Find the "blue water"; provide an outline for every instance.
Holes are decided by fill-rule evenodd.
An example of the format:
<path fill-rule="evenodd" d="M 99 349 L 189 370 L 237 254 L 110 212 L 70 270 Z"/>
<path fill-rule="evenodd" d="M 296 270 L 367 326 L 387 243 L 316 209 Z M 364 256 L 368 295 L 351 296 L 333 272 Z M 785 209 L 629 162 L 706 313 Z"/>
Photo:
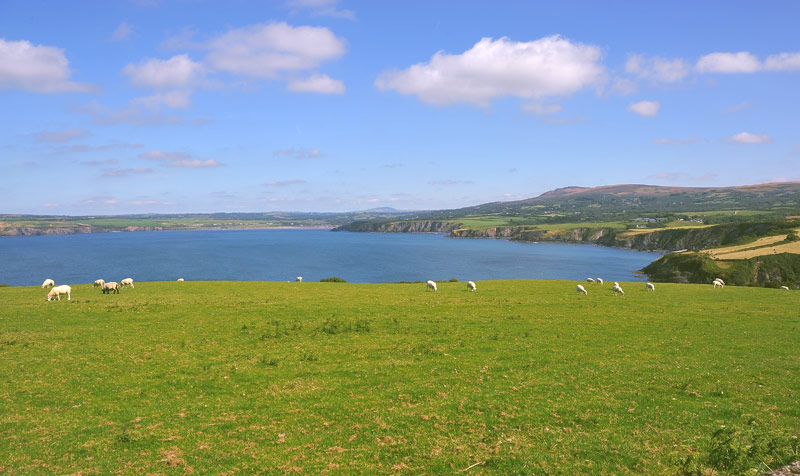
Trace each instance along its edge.
<path fill-rule="evenodd" d="M 0 282 L 12 285 L 40 285 L 45 278 L 52 278 L 58 283 L 90 283 L 99 278 L 118 281 L 129 276 L 138 281 L 171 281 L 181 277 L 187 280 L 252 280 L 287 281 L 301 275 L 306 282 L 337 276 L 352 282 L 386 282 L 458 279 L 475 280 L 522 278 L 584 280 L 588 277 L 600 277 L 612 281 L 642 280 L 633 273 L 657 258 L 660 254 L 583 245 L 523 243 L 486 239 L 453 239 L 431 234 L 379 234 L 336 232 L 324 230 L 204 230 L 192 231 L 117 233 L 0 238 Z"/>

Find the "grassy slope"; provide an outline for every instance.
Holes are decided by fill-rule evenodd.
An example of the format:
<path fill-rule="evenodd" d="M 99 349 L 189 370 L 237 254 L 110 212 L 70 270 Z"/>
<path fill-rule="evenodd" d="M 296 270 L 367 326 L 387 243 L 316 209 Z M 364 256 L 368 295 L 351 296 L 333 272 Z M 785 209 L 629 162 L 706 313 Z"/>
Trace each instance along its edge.
<path fill-rule="evenodd" d="M 0 457 L 0 474 L 109 474 L 185 474 L 238 474 L 330 471 L 335 474 L 450 474 L 481 461 L 467 474 L 676 474 L 688 459 L 688 469 L 715 468 L 719 474 L 742 474 L 762 462 L 773 466 L 795 458 L 800 420 L 800 332 L 799 293 L 765 289 L 658 284 L 656 293 L 647 293 L 642 283 L 623 283 L 627 297 L 612 297 L 609 287 L 588 286 L 589 297 L 575 295 L 574 283 L 561 281 L 479 281 L 477 293 L 467 293 L 463 283 L 441 284 L 439 293 L 425 293 L 423 284 L 233 283 L 229 282 L 141 283 L 119 295 L 103 295 L 86 285 L 75 285 L 73 301 L 46 302 L 40 288 L 0 288 Z M 775 443 L 775 451 L 745 451 L 753 438 Z M 724 424 L 733 439 L 711 437 Z"/>

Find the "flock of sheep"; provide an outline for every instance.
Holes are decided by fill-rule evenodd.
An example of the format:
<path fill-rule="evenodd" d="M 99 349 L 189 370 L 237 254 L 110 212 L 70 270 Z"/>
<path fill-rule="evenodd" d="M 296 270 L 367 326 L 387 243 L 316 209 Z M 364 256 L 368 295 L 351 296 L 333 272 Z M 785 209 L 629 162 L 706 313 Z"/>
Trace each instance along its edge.
<path fill-rule="evenodd" d="M 618 282 L 614 282 L 612 289 L 612 294 L 618 295 L 625 296 L 625 292 L 621 287 Z M 595 284 L 604 285 L 604 282 L 602 278 L 587 278 L 587 283 L 591 284 Z M 575 287 L 578 294 L 588 295 L 588 292 L 583 285 L 579 284 Z M 655 287 L 652 283 L 648 282 L 646 284 L 646 289 L 649 291 L 655 291 Z"/>
<path fill-rule="evenodd" d="M 437 286 L 435 282 L 429 279 L 426 283 L 426 290 L 430 290 L 434 292 L 438 291 L 437 290 Z M 471 281 L 467 281 L 467 289 L 470 291 L 475 292 L 476 290 L 476 286 L 475 282 Z"/>
<path fill-rule="evenodd" d="M 93 288 L 100 288 L 103 294 L 114 293 L 119 293 L 122 288 L 129 286 L 134 289 L 134 282 L 132 278 L 126 278 L 118 282 L 107 282 L 102 279 L 95 280 L 93 284 Z M 54 299 L 60 300 L 61 295 L 67 295 L 69 301 L 71 298 L 71 287 L 67 285 L 63 285 L 55 286 L 54 280 L 48 278 L 44 280 L 43 284 L 41 285 L 42 289 L 51 288 L 47 296 L 47 301 L 50 301 Z M 179 279 L 179 281 L 183 281 L 183 279 Z"/>

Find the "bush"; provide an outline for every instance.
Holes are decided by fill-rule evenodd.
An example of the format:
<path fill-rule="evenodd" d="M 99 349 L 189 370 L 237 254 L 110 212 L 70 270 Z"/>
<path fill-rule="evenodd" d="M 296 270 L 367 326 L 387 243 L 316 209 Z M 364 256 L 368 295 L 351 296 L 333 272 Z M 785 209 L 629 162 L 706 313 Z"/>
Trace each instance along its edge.
<path fill-rule="evenodd" d="M 9 285 L 5 283 L 0 283 L 0 287 L 9 287 Z"/>
<path fill-rule="evenodd" d="M 341 278 L 333 276 L 335 277 L 320 279 L 320 282 L 330 282 L 343 283 L 347 283 L 347 281 Z"/>
<path fill-rule="evenodd" d="M 450 281 L 448 282 L 455 283 L 459 282 L 460 281 L 456 278 L 452 278 L 448 280 Z"/>

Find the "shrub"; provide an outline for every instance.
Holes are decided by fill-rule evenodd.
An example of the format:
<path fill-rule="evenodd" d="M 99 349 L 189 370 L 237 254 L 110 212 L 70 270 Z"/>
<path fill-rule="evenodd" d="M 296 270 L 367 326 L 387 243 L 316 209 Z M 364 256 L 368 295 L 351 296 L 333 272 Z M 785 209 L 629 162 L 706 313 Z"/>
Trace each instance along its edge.
<path fill-rule="evenodd" d="M 341 278 L 333 276 L 335 277 L 320 279 L 320 282 L 331 282 L 342 283 L 346 283 L 347 281 Z"/>
<path fill-rule="evenodd" d="M 452 278 L 448 280 L 450 281 L 448 282 L 455 283 L 459 282 L 460 281 L 456 278 Z"/>

